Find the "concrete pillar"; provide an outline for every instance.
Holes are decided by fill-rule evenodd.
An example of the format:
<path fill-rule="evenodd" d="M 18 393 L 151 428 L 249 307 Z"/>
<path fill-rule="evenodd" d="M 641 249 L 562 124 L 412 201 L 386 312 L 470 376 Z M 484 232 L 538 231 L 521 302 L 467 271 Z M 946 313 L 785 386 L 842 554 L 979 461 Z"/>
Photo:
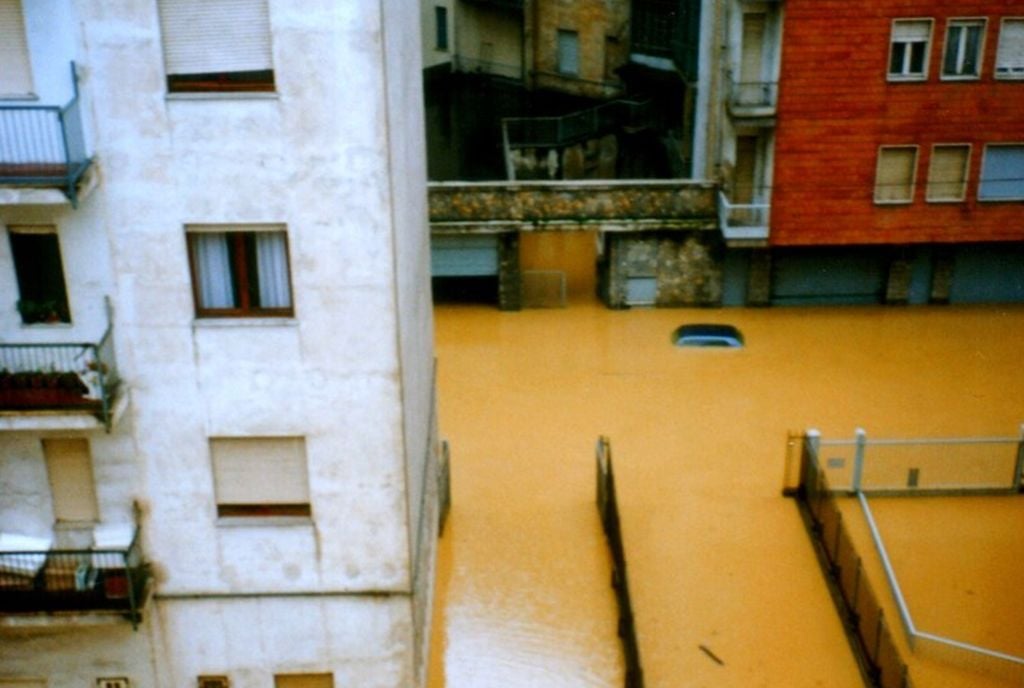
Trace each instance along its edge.
<path fill-rule="evenodd" d="M 760 249 L 752 251 L 750 259 L 750 269 L 747 287 L 747 305 L 754 306 L 766 306 L 771 304 L 771 253 L 769 249 Z"/>
<path fill-rule="evenodd" d="M 521 274 L 519 256 L 519 232 L 509 232 L 499 235 L 498 252 L 499 263 L 498 286 L 499 310 L 516 311 L 521 310 Z"/>
<path fill-rule="evenodd" d="M 904 255 L 893 259 L 890 263 L 885 298 L 885 302 L 889 304 L 908 304 L 912 274 L 912 263 Z"/>

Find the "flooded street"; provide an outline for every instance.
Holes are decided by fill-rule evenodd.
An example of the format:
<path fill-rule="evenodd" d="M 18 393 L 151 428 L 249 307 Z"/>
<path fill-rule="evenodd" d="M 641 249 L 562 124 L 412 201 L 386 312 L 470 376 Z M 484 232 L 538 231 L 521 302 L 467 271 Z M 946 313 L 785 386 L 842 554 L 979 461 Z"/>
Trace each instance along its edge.
<path fill-rule="evenodd" d="M 1024 368 L 1018 364 L 1024 309 L 889 308 L 658 310 L 611 311 L 598 304 L 576 300 L 566 309 L 503 313 L 489 306 L 440 306 L 435 310 L 441 433 L 451 443 L 453 507 L 440 548 L 431 676 L 433 688 L 486 688 L 490 686 L 621 686 L 622 672 L 609 562 L 594 503 L 594 443 L 604 433 L 612 442 L 641 653 L 647 686 L 861 686 L 862 681 L 794 503 L 781 497 L 787 432 L 816 427 L 827 437 L 850 437 L 857 426 L 876 437 L 987 435 L 1016 435 L 1024 407 Z M 669 344 L 670 333 L 684 322 L 728 322 L 742 329 L 748 345 L 742 350 L 678 349 Z"/>

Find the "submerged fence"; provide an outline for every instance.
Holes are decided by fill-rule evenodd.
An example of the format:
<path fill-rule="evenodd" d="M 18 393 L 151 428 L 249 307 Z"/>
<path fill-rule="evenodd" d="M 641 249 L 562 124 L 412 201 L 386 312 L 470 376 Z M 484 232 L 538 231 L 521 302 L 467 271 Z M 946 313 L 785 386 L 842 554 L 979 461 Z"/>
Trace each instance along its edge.
<path fill-rule="evenodd" d="M 820 469 L 815 436 L 804 437 L 801 449 L 800 492 L 801 503 L 813 537 L 826 564 L 826 571 L 839 594 L 838 598 L 848 629 L 855 640 L 858 653 L 868 675 L 874 683 L 882 688 L 908 688 L 912 686 L 907 666 L 900 655 L 881 605 L 864 571 L 863 561 L 856 551 L 824 471 Z"/>
<path fill-rule="evenodd" d="M 623 647 L 625 667 L 625 688 L 643 688 L 644 682 L 627 574 L 624 548 L 621 531 L 610 445 L 608 438 L 601 436 L 598 441 L 596 451 L 597 485 L 597 504 L 602 524 L 609 546 L 613 563 L 612 584 L 615 591 L 619 609 L 618 633 Z"/>
<path fill-rule="evenodd" d="M 857 496 L 885 574 L 911 650 L 1024 683 L 1024 658 L 920 630 L 915 624 L 867 499 L 869 495 L 907 496 L 1009 494 L 1021 492 L 1024 463 L 1024 436 L 1016 438 L 972 438 L 896 440 L 868 440 L 865 433 L 858 429 L 855 440 L 823 441 L 815 430 L 801 437 L 790 435 L 785 493 L 798 496 L 812 535 L 821 552 L 870 675 L 881 688 L 898 688 L 911 685 L 907 668 L 900 657 L 888 625 L 842 517 L 835 494 L 844 493 Z M 799 486 L 792 489 L 791 460 L 799 456 Z"/>

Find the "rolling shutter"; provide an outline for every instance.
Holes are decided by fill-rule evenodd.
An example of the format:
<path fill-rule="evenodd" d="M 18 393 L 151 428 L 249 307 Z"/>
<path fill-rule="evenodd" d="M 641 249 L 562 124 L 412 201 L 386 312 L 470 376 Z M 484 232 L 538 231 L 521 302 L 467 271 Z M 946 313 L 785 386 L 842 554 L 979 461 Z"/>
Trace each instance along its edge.
<path fill-rule="evenodd" d="M 1024 19 L 1004 19 L 1001 26 L 995 70 L 997 75 L 1024 77 Z"/>
<path fill-rule="evenodd" d="M 929 166 L 927 192 L 928 201 L 943 200 L 960 200 L 964 197 L 967 167 L 970 147 L 963 145 L 950 145 L 942 146 L 938 145 L 933 147 Z"/>
<path fill-rule="evenodd" d="M 0 95 L 23 95 L 31 93 L 33 88 L 25 29 L 20 0 L 0 0 Z"/>
<path fill-rule="evenodd" d="M 210 440 L 217 504 L 222 505 L 241 505 L 308 504 L 309 494 L 304 439 L 299 437 L 282 438 L 215 438 Z"/>
<path fill-rule="evenodd" d="M 879 154 L 876 179 L 875 200 L 879 202 L 908 202 L 912 199 L 914 172 L 916 161 L 916 149 L 911 147 L 880 148 Z"/>
<path fill-rule="evenodd" d="M 159 0 L 159 10 L 167 74 L 171 75 L 261 71 L 272 69 L 269 15 L 266 0 Z"/>
<path fill-rule="evenodd" d="M 98 513 L 88 440 L 82 439 L 45 439 L 43 443 L 49 481 L 51 486 L 54 517 L 57 522 L 98 521 Z"/>

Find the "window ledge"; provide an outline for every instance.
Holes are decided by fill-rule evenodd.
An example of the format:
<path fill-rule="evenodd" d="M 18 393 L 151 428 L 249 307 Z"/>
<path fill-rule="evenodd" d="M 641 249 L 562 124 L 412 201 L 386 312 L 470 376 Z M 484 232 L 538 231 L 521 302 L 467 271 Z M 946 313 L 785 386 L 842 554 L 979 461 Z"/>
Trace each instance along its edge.
<path fill-rule="evenodd" d="M 922 83 L 927 81 L 927 75 L 914 75 L 902 76 L 889 74 L 887 77 L 887 81 L 891 83 Z"/>
<path fill-rule="evenodd" d="M 243 328 L 260 327 L 298 327 L 298 319 L 286 317 L 226 317 L 214 318 L 196 318 L 193 322 L 193 329 Z"/>
<path fill-rule="evenodd" d="M 244 527 L 248 528 L 271 527 L 312 527 L 314 523 L 312 518 L 307 516 L 255 516 L 251 517 L 220 517 L 216 519 L 216 526 L 228 528 Z"/>
<path fill-rule="evenodd" d="M 65 322 L 39 322 L 37 323 L 19 323 L 21 329 L 26 330 L 34 330 L 73 329 L 73 323 Z"/>
<path fill-rule="evenodd" d="M 167 93 L 165 97 L 167 101 L 211 101 L 234 100 L 280 100 L 279 92 L 239 91 L 235 92 L 179 92 Z"/>
<path fill-rule="evenodd" d="M 34 93 L 20 94 L 8 93 L 6 94 L 0 94 L 0 101 L 31 101 L 36 102 L 40 99 L 38 95 Z"/>
<path fill-rule="evenodd" d="M 980 75 L 940 75 L 940 81 L 949 82 L 975 82 L 980 81 Z"/>

